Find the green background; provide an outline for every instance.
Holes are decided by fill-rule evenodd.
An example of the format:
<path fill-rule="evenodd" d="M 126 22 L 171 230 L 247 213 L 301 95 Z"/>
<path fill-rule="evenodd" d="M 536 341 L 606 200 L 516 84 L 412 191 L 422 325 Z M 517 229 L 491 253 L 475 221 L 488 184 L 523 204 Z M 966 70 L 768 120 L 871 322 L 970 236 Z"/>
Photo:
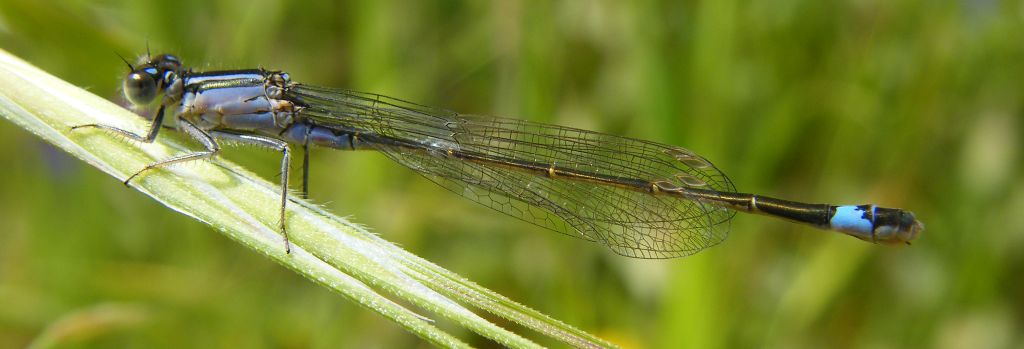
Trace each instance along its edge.
<path fill-rule="evenodd" d="M 313 153 L 312 199 L 424 257 L 529 306 L 626 347 L 1018 347 L 1024 345 L 1024 199 L 1021 134 L 1024 129 L 1024 3 L 1007 1 L 708 1 L 681 3 L 670 1 L 372 1 L 348 3 L 269 1 L 61 1 L 5 0 L 0 3 L 0 47 L 58 76 L 117 102 L 124 65 L 115 56 L 171 51 L 197 70 L 262 67 L 287 70 L 295 81 L 374 92 L 471 113 L 530 119 L 685 146 L 713 161 L 742 191 L 811 202 L 870 203 L 913 210 L 928 228 L 913 246 L 874 246 L 851 238 L 757 216 L 737 215 L 727 242 L 688 258 L 662 261 L 634 260 L 613 255 L 601 246 L 553 234 L 452 195 L 378 154 L 320 151 Z M 20 347 L 48 335 L 62 347 L 380 347 L 426 347 L 418 337 L 220 236 L 209 227 L 171 211 L 4 121 L 0 134 L 0 347 Z M 256 149 L 228 149 L 227 156 L 273 179 L 278 155 Z M 449 323 L 440 323 L 477 346 L 495 345 Z"/>

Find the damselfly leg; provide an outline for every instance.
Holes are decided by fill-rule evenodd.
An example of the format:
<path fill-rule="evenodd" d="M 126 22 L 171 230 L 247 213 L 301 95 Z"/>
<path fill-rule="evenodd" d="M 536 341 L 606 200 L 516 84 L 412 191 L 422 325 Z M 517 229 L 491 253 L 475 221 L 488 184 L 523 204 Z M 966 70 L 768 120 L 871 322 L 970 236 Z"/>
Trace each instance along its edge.
<path fill-rule="evenodd" d="M 290 243 L 286 228 L 286 215 L 287 191 L 289 184 L 291 150 L 286 142 L 276 139 L 264 136 L 234 133 L 214 130 L 206 131 L 198 127 L 188 120 L 177 118 L 177 129 L 203 145 L 205 151 L 196 152 L 179 155 L 149 164 L 125 179 L 123 183 L 129 186 L 131 181 L 147 171 L 171 165 L 216 157 L 221 152 L 221 145 L 217 140 L 243 145 L 252 145 L 263 148 L 268 148 L 282 153 L 281 172 L 281 197 L 279 215 L 279 229 L 284 239 L 286 253 L 290 253 Z M 151 143 L 155 140 L 161 126 L 165 108 L 161 106 L 146 135 L 142 136 L 130 131 L 112 126 L 99 124 L 88 124 L 72 126 L 71 131 L 93 128 L 115 133 L 133 140 L 145 143 Z"/>

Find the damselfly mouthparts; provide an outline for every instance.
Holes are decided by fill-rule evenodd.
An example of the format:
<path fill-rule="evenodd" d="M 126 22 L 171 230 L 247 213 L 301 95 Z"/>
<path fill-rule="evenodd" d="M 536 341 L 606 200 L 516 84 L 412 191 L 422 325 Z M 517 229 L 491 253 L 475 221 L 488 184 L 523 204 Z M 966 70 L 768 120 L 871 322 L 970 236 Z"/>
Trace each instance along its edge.
<path fill-rule="evenodd" d="M 99 128 L 143 142 L 152 142 L 161 128 L 165 114 L 171 114 L 177 129 L 201 143 L 205 150 L 173 157 L 150 164 L 125 180 L 126 184 L 146 171 L 169 165 L 216 156 L 221 151 L 220 142 L 252 144 L 282 152 L 279 225 L 288 250 L 285 213 L 292 143 L 307 150 L 312 146 L 346 150 L 375 150 L 457 194 L 514 217 L 562 233 L 603 244 L 618 254 L 640 258 L 669 258 L 690 255 L 725 240 L 736 211 L 762 214 L 836 231 L 867 241 L 878 243 L 909 243 L 924 229 L 910 211 L 866 205 L 841 206 L 802 203 L 737 192 L 730 180 L 705 158 L 680 147 L 566 127 L 509 119 L 469 116 L 375 94 L 319 87 L 292 82 L 287 73 L 260 69 L 199 72 L 185 69 L 178 58 L 167 54 L 143 58 L 122 81 L 126 99 L 138 108 L 157 108 L 152 125 L 145 136 L 107 125 L 92 124 L 76 126 L 72 129 Z M 303 193 L 308 192 L 308 156 L 303 157 Z"/>

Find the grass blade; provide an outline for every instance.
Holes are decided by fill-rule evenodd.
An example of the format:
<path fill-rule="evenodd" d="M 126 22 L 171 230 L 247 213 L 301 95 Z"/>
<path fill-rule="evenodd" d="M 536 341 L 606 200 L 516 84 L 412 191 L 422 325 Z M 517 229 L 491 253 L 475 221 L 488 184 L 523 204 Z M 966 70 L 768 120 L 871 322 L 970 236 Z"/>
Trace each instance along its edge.
<path fill-rule="evenodd" d="M 278 188 L 241 167 L 221 159 L 151 171 L 133 181 L 133 187 L 172 209 L 206 223 L 229 237 L 361 305 L 382 315 L 429 342 L 442 347 L 468 347 L 466 343 L 433 325 L 430 320 L 391 300 L 380 292 L 400 298 L 455 322 L 481 335 L 507 346 L 519 348 L 539 347 L 536 343 L 491 323 L 458 303 L 469 303 L 576 347 L 611 347 L 608 343 L 516 303 L 407 252 L 354 224 L 294 197 L 288 208 L 288 225 L 293 248 L 291 254 L 285 254 L 282 239 L 276 229 Z M 145 130 L 145 120 L 110 102 L 52 76 L 0 49 L 0 115 L 63 150 L 118 179 L 123 179 L 148 163 L 196 148 L 178 137 L 168 136 L 166 131 L 153 144 L 130 144 L 102 132 L 70 132 L 70 126 L 88 123 L 101 123 L 133 130 Z"/>

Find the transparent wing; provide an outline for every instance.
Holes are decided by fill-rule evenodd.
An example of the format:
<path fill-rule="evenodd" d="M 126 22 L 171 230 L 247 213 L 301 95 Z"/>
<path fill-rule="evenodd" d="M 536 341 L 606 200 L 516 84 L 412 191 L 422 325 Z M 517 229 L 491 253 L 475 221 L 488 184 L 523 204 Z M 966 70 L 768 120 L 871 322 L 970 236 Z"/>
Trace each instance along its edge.
<path fill-rule="evenodd" d="M 666 195 L 656 195 L 626 187 L 549 176 L 448 156 L 447 149 L 492 158 L 522 161 L 587 173 L 614 176 L 644 183 L 666 182 L 676 185 L 726 192 L 735 192 L 732 182 L 708 161 L 682 148 L 583 130 L 511 119 L 471 117 L 378 95 L 298 85 L 288 91 L 306 106 L 302 114 L 318 125 L 364 134 L 362 139 L 395 161 L 416 171 L 432 181 L 460 195 L 517 218 L 559 232 L 604 244 L 617 253 L 635 258 L 668 258 L 689 255 L 720 242 L 727 236 L 733 211 L 699 202 Z M 372 141 L 374 136 L 402 140 L 422 147 L 411 147 Z"/>

